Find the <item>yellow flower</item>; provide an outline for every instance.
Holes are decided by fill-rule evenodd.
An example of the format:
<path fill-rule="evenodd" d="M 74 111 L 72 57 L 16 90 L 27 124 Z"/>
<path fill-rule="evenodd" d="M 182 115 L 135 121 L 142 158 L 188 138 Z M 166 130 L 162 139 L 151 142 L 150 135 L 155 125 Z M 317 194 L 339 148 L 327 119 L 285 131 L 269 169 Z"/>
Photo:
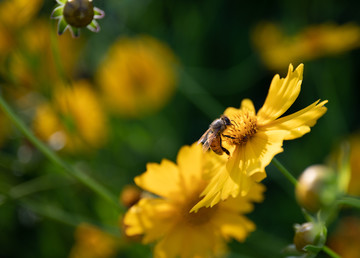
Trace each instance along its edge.
<path fill-rule="evenodd" d="M 106 119 L 98 99 L 95 92 L 92 91 L 90 85 L 87 81 L 77 81 L 71 86 L 66 86 L 62 85 L 57 87 L 53 93 L 54 98 L 52 103 L 44 103 L 37 108 L 36 115 L 34 121 L 34 130 L 40 138 L 48 142 L 51 147 L 58 150 L 64 147 L 70 151 L 88 150 L 94 148 L 99 148 L 103 144 L 107 134 Z"/>
<path fill-rule="evenodd" d="M 61 66 L 64 70 L 65 75 L 69 77 L 73 75 L 74 70 L 83 42 L 78 40 L 74 41 L 70 35 L 56 36 L 55 43 L 58 47 L 59 53 L 59 60 L 54 60 L 54 56 L 51 47 L 51 26 L 47 20 L 37 19 L 24 29 L 18 37 L 21 43 L 18 47 L 20 51 L 14 51 L 9 58 L 9 70 L 15 83 L 32 90 L 39 85 L 48 85 L 50 81 L 58 81 L 63 76 L 56 65 L 56 61 L 59 61 Z"/>
<path fill-rule="evenodd" d="M 10 53 L 12 49 L 13 50 L 17 43 L 17 38 L 16 33 L 21 30 L 23 26 L 27 24 L 36 14 L 41 7 L 44 0 L 35 0 L 31 1 L 25 0 L 6 0 L 0 2 L 0 72 L 6 74 L 5 67 L 4 63 L 6 59 L 6 55 Z"/>
<path fill-rule="evenodd" d="M 316 121 L 328 110 L 324 106 L 328 101 L 323 101 L 319 103 L 319 100 L 307 107 L 293 114 L 279 118 L 289 109 L 299 95 L 303 76 L 303 65 L 301 64 L 293 72 L 293 65 L 289 66 L 287 77 L 284 79 L 277 75 L 273 78 L 266 100 L 262 108 L 256 113 L 252 101 L 246 98 L 242 101 L 240 109 L 230 107 L 225 110 L 224 115 L 228 116 L 232 123 L 222 134 L 223 143 L 224 147 L 230 151 L 230 155 L 225 167 L 222 167 L 216 170 L 210 182 L 201 195 L 205 197 L 194 208 L 195 210 L 204 206 L 212 206 L 221 200 L 224 200 L 230 196 L 234 197 L 246 194 L 250 185 L 252 179 L 259 181 L 266 177 L 265 168 L 271 161 L 275 155 L 283 151 L 282 147 L 283 141 L 298 138 L 310 131 L 310 127 L 315 125 Z"/>
<path fill-rule="evenodd" d="M 109 106 L 114 112 L 125 116 L 134 117 L 139 116 L 156 111 L 166 104 L 173 93 L 175 88 L 176 76 L 174 68 L 175 58 L 172 52 L 167 46 L 153 38 L 147 36 L 144 36 L 132 39 L 128 38 L 123 38 L 116 42 L 111 48 L 106 58 L 100 67 L 97 74 L 98 82 L 102 88 L 104 93 L 105 99 Z"/>
<path fill-rule="evenodd" d="M 43 0 L 31 0 L 33 1 L 25 0 L 4 0 L 0 5 L 0 22 L 9 28 L 19 28 L 23 26 L 29 22 L 35 15 L 41 7 L 43 3 Z"/>
<path fill-rule="evenodd" d="M 264 62 L 269 68 L 277 70 L 285 67 L 292 62 L 296 63 L 315 59 L 323 56 L 334 55 L 351 50 L 360 46 L 360 26 L 353 24 L 337 25 L 329 23 L 312 26 L 305 28 L 304 30 L 293 36 L 286 36 L 275 24 L 267 23 L 258 26 L 253 33 L 253 41 L 255 46 L 258 50 Z"/>
<path fill-rule="evenodd" d="M 195 212 L 189 213 L 190 209 L 200 200 L 199 195 L 207 183 L 203 178 L 208 166 L 218 165 L 223 166 L 226 160 L 220 158 L 214 153 L 203 153 L 200 145 L 194 144 L 190 146 L 183 146 L 177 155 L 177 165 L 165 159 L 159 164 L 151 163 L 147 165 L 147 172 L 135 178 L 136 185 L 160 197 L 144 197 L 135 205 L 130 208 L 125 216 L 124 221 L 126 228 L 126 234 L 130 236 L 144 234 L 143 243 L 157 242 L 154 251 L 154 257 L 208 257 L 223 253 L 225 249 L 225 242 L 232 238 L 243 242 L 249 233 L 255 229 L 255 225 L 243 215 L 253 210 L 252 201 L 262 201 L 263 197 L 264 186 L 256 183 L 249 191 L 247 195 L 231 198 L 211 208 L 202 208 Z"/>
<path fill-rule="evenodd" d="M 117 244 L 115 238 L 108 234 L 93 226 L 89 225 L 85 223 L 81 223 L 76 229 L 75 236 L 75 244 L 72 248 L 70 252 L 69 258 L 105 258 L 116 257 Z"/>

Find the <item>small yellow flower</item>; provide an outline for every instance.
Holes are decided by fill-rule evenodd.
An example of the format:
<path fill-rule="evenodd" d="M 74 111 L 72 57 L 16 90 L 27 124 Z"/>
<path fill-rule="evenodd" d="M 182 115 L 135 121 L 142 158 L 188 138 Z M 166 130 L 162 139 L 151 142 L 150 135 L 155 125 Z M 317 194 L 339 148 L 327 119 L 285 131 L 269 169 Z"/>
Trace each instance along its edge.
<path fill-rule="evenodd" d="M 19 51 L 15 51 L 9 55 L 8 63 L 9 71 L 13 79 L 14 83 L 30 90 L 38 89 L 39 85 L 46 86 L 51 82 L 60 80 L 62 75 L 58 69 L 52 53 L 51 44 L 51 27 L 47 20 L 41 19 L 37 19 L 27 26 L 18 36 L 20 43 L 18 47 Z M 64 35 L 62 37 L 57 36 L 55 41 L 59 51 L 59 60 L 60 64 L 63 69 L 66 76 L 70 77 L 73 75 L 76 63 L 81 52 L 80 49 L 83 45 L 81 40 L 74 41 L 70 35 Z"/>
<path fill-rule="evenodd" d="M 42 6 L 44 0 L 31 0 L 33 1 L 25 0 L 5 0 L 0 3 L 0 23 L 5 25 L 8 29 L 12 29 L 19 28 L 23 26 L 29 22 L 36 14 Z"/>
<path fill-rule="evenodd" d="M 95 92 L 92 91 L 90 85 L 87 81 L 77 81 L 71 86 L 59 86 L 55 89 L 53 102 L 40 105 L 37 109 L 34 121 L 34 130 L 39 137 L 47 142 L 54 149 L 59 150 L 65 147 L 68 151 L 83 151 L 98 148 L 103 144 L 107 134 L 106 119 L 98 99 Z"/>
<path fill-rule="evenodd" d="M 17 34 L 36 14 L 43 4 L 43 0 L 34 0 L 30 1 L 26 0 L 6 0 L 0 2 L 0 72 L 6 74 L 7 71 L 5 69 L 6 65 L 2 65 L 6 58 L 6 55 L 10 53 L 18 43 Z"/>
<path fill-rule="evenodd" d="M 303 76 L 303 65 L 301 64 L 293 72 L 293 66 L 289 65 L 288 76 L 284 79 L 277 75 L 273 78 L 268 95 L 262 108 L 256 113 L 255 109 L 251 100 L 245 99 L 242 101 L 240 109 L 230 107 L 225 110 L 224 115 L 228 116 L 232 124 L 222 134 L 223 143 L 224 147 L 230 151 L 230 156 L 225 166 L 217 170 L 206 188 L 201 195 L 205 197 L 194 208 L 195 210 L 204 206 L 212 206 L 221 200 L 224 200 L 230 196 L 234 197 L 246 194 L 252 179 L 259 181 L 266 177 L 265 168 L 271 161 L 275 155 L 283 151 L 282 146 L 284 140 L 289 140 L 298 138 L 310 131 L 310 127 L 315 125 L 316 121 L 328 110 L 324 106 L 328 101 L 323 101 L 319 103 L 319 100 L 307 107 L 293 114 L 285 116 L 280 118 L 290 107 L 299 95 Z"/>
<path fill-rule="evenodd" d="M 116 113 L 124 116 L 135 117 L 156 111 L 162 107 L 169 99 L 172 95 L 175 88 L 176 76 L 174 68 L 175 58 L 172 52 L 167 46 L 153 38 L 147 36 L 144 36 L 132 39 L 128 38 L 123 38 L 113 44 L 105 60 L 99 68 L 97 75 L 98 82 L 103 90 L 105 99 L 110 108 Z"/>
<path fill-rule="evenodd" d="M 110 235 L 91 225 L 85 223 L 81 223 L 76 229 L 75 236 L 75 243 L 70 252 L 69 258 L 105 258 L 116 257 L 116 253 L 117 247 L 116 239 Z"/>
<path fill-rule="evenodd" d="M 277 70 L 285 67 L 292 62 L 296 63 L 302 61 L 306 61 L 329 55 L 334 55 L 351 50 L 360 46 L 360 27 L 355 24 L 336 25 L 329 23 L 311 26 L 307 27 L 296 35 L 290 36 L 285 35 L 275 24 L 267 23 L 258 26 L 254 31 L 253 36 L 253 41 L 261 56 L 264 62 L 269 68 Z"/>
<path fill-rule="evenodd" d="M 131 236 L 143 234 L 143 244 L 157 242 L 154 251 L 154 257 L 210 257 L 225 252 L 225 241 L 233 238 L 243 243 L 249 233 L 255 229 L 255 225 L 243 215 L 253 210 L 252 201 L 262 201 L 263 197 L 264 186 L 256 183 L 249 191 L 247 195 L 231 198 L 211 208 L 202 208 L 195 212 L 188 212 L 200 199 L 199 195 L 206 185 L 204 178 L 204 173 L 208 166 L 218 165 L 223 167 L 225 160 L 212 153 L 203 153 L 201 146 L 194 144 L 190 146 L 183 146 L 177 155 L 177 165 L 165 159 L 159 164 L 147 164 L 147 172 L 135 178 L 136 184 L 145 190 L 150 192 L 160 197 L 144 197 L 135 205 L 130 208 L 125 216 L 124 221 L 127 235 Z"/>

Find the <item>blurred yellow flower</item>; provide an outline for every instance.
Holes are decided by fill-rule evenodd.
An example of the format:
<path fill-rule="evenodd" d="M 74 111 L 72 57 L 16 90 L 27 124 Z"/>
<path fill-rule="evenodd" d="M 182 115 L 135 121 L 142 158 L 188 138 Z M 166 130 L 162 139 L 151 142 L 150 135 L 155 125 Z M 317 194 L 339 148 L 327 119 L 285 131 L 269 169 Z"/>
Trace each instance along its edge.
<path fill-rule="evenodd" d="M 70 252 L 69 258 L 105 258 L 116 257 L 117 244 L 116 239 L 110 235 L 91 225 L 84 223 L 79 225 L 76 229 L 75 236 L 75 243 Z"/>
<path fill-rule="evenodd" d="M 61 85 L 54 90 L 52 103 L 44 103 L 38 106 L 34 120 L 34 130 L 39 137 L 44 140 L 54 149 L 58 150 L 65 147 L 69 151 L 83 151 L 101 147 L 106 139 L 107 131 L 106 118 L 96 94 L 91 88 L 89 82 L 82 80 L 73 83 L 71 86 Z"/>
<path fill-rule="evenodd" d="M 84 42 L 78 40 L 74 41 L 70 35 L 65 35 L 62 37 L 54 35 L 54 42 L 52 42 L 51 35 L 51 26 L 47 20 L 38 19 L 34 21 L 26 28 L 22 32 L 18 37 L 20 42 L 18 47 L 19 51 L 14 51 L 9 58 L 9 70 L 15 83 L 29 89 L 37 88 L 41 85 L 48 84 L 51 82 L 60 80 L 63 72 L 65 73 L 65 76 L 70 77 L 74 74 L 74 69 L 81 51 L 80 50 Z M 59 58 L 57 61 L 52 48 L 58 48 L 59 54 Z M 65 70 L 60 72 L 56 64 L 59 60 L 61 68 Z"/>
<path fill-rule="evenodd" d="M 155 39 L 148 36 L 142 36 L 137 38 L 123 38 L 114 43 L 104 61 L 98 69 L 97 80 L 103 91 L 105 99 L 109 107 L 116 113 L 124 116 L 133 117 L 139 116 L 153 112 L 161 108 L 167 102 L 174 92 L 176 80 L 176 75 L 174 67 L 176 60 L 171 50 L 167 46 Z"/>
<path fill-rule="evenodd" d="M 8 27 L 13 28 L 18 28 L 23 26 L 26 24 L 34 17 L 41 7 L 43 3 L 43 0 L 31 0 L 33 1 L 25 0 L 5 0 L 0 3 L 0 19 L 1 23 Z"/>
<path fill-rule="evenodd" d="M 224 147 L 230 151 L 230 155 L 225 167 L 217 170 L 206 188 L 200 195 L 204 197 L 195 208 L 212 206 L 221 200 L 225 200 L 230 196 L 235 197 L 239 195 L 243 195 L 247 193 L 252 179 L 259 181 L 266 177 L 265 168 L 271 161 L 275 155 L 283 151 L 282 146 L 284 140 L 289 140 L 299 138 L 310 131 L 310 127 L 315 125 L 316 121 L 326 112 L 327 108 L 323 106 L 328 102 L 326 101 L 319 102 L 319 100 L 307 107 L 293 114 L 279 118 L 287 111 L 297 98 L 300 92 L 303 75 L 303 66 L 301 63 L 294 72 L 291 64 L 286 78 L 282 78 L 277 74 L 272 80 L 268 94 L 263 107 L 256 113 L 252 101 L 246 98 L 242 101 L 240 109 L 230 107 L 225 110 L 224 115 L 228 116 L 232 124 L 226 128 L 222 135 L 223 143 Z"/>
<path fill-rule="evenodd" d="M 195 212 L 188 212 L 200 199 L 199 195 L 207 184 L 203 177 L 207 167 L 215 165 L 224 166 L 226 160 L 220 159 L 213 153 L 204 153 L 200 145 L 194 144 L 190 146 L 184 146 L 179 151 L 176 164 L 168 160 L 164 160 L 159 164 L 151 163 L 147 165 L 147 172 L 135 178 L 136 185 L 160 197 L 145 197 L 129 209 L 124 219 L 127 235 L 132 236 L 143 234 L 143 243 L 157 242 L 154 251 L 154 257 L 210 257 L 224 253 L 226 249 L 225 242 L 233 238 L 243 243 L 249 233 L 255 229 L 255 225 L 243 215 L 253 210 L 253 201 L 259 202 L 263 200 L 264 185 L 256 183 L 249 191 L 247 195 L 231 198 L 211 208 L 202 208 Z"/>
<path fill-rule="evenodd" d="M 26 0 L 6 0 L 0 2 L 0 64 L 4 61 L 5 56 L 12 50 L 17 43 L 16 32 L 19 30 L 33 18 L 41 7 L 43 3 L 43 0 L 34 0 L 30 1 Z M 0 71 L 4 68 L 0 65 Z"/>
<path fill-rule="evenodd" d="M 277 70 L 285 67 L 290 63 L 297 63 L 306 61 L 329 55 L 334 55 L 351 50 L 360 46 L 360 27 L 355 24 L 336 25 L 329 23 L 311 26 L 306 28 L 302 31 L 295 35 L 291 36 L 284 35 L 283 31 L 274 24 L 266 23 L 257 26 L 253 33 L 253 41 L 255 46 L 258 50 L 263 61 L 269 68 Z"/>
<path fill-rule="evenodd" d="M 359 238 L 360 240 L 360 219 L 357 217 L 345 217 L 340 220 L 340 222 L 335 231 L 330 234 L 328 242 L 328 246 L 343 258 L 350 258 L 359 257 L 360 251 Z"/>

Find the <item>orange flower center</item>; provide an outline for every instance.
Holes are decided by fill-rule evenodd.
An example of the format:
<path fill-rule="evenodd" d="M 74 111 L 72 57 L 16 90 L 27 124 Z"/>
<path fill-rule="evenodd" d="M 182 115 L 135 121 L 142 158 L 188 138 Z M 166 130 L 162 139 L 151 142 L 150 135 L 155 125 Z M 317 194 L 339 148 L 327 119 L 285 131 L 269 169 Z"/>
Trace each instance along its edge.
<path fill-rule="evenodd" d="M 190 200 L 183 205 L 182 212 L 182 220 L 186 223 L 191 226 L 199 226 L 208 223 L 213 217 L 217 210 L 218 206 L 219 205 L 215 205 L 215 206 L 211 208 L 207 208 L 205 207 L 201 208 L 196 212 L 190 212 L 190 211 L 194 205 L 198 203 L 201 199 L 198 193 L 195 193 L 197 194 L 193 194 L 194 198 L 190 198 Z"/>
<path fill-rule="evenodd" d="M 231 121 L 232 125 L 228 126 L 226 130 L 223 132 L 224 140 L 231 145 L 241 145 L 246 143 L 257 131 L 257 120 L 256 116 L 254 112 L 246 111 L 239 111 L 239 112 L 230 116 L 229 117 Z"/>

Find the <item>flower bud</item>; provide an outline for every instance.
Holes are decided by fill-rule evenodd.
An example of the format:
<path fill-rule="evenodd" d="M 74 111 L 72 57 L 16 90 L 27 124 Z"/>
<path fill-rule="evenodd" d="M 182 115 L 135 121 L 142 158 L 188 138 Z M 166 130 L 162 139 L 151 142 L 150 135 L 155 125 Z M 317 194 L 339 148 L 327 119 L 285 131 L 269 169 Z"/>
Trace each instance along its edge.
<path fill-rule="evenodd" d="M 120 195 L 120 203 L 126 207 L 127 208 L 129 208 L 135 204 L 140 200 L 142 193 L 142 191 L 137 187 L 132 185 L 128 185 L 126 186 L 125 186 Z"/>
<path fill-rule="evenodd" d="M 85 27 L 86 26 L 90 24 L 93 19 L 94 15 L 94 8 L 93 4 L 91 0 L 68 0 L 65 5 L 64 7 L 63 14 L 64 18 L 68 24 L 77 28 Z"/>
<path fill-rule="evenodd" d="M 328 206 L 335 200 L 337 192 L 336 185 L 335 177 L 333 172 L 330 168 L 323 165 L 314 165 L 307 168 L 301 175 L 298 182 L 296 189 L 296 197 L 299 204 L 307 210 L 311 212 L 316 212 L 320 209 Z"/>
<path fill-rule="evenodd" d="M 322 227 L 318 224 L 316 224 L 312 222 L 307 222 L 300 225 L 298 224 L 295 225 L 295 230 L 294 243 L 297 250 L 303 252 L 305 251 L 304 247 L 308 245 L 317 245 L 320 241 L 319 242 L 322 230 L 321 232 Z"/>

